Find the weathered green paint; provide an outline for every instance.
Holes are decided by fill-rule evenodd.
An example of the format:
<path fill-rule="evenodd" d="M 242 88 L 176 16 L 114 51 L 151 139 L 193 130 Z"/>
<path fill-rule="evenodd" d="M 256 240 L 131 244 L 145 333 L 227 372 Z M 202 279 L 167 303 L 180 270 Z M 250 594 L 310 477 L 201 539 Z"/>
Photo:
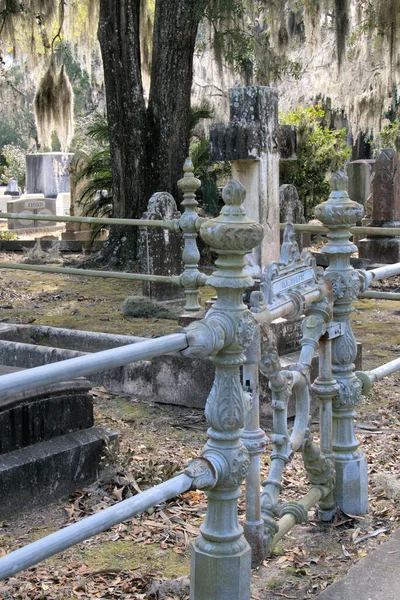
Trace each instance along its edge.
<path fill-rule="evenodd" d="M 342 335 L 332 341 L 332 373 L 339 385 L 339 390 L 333 401 L 333 449 L 335 454 L 336 484 L 334 494 L 335 500 L 343 511 L 350 514 L 361 515 L 366 513 L 368 509 L 367 468 L 366 460 L 359 448 L 354 429 L 355 410 L 361 395 L 361 383 L 354 373 L 354 362 L 357 352 L 355 340 L 350 322 L 350 316 L 353 310 L 353 302 L 361 291 L 365 289 L 367 280 L 365 272 L 355 270 L 350 263 L 350 257 L 358 249 L 350 240 L 351 233 L 350 228 L 363 217 L 363 206 L 349 199 L 347 192 L 347 177 L 339 171 L 332 176 L 331 183 L 333 189 L 328 200 L 315 208 L 315 214 L 329 230 L 328 236 L 329 242 L 322 248 L 329 258 L 329 265 L 324 274 L 325 281 L 332 285 L 334 301 L 333 312 L 334 320 L 340 323 L 342 330 Z"/>

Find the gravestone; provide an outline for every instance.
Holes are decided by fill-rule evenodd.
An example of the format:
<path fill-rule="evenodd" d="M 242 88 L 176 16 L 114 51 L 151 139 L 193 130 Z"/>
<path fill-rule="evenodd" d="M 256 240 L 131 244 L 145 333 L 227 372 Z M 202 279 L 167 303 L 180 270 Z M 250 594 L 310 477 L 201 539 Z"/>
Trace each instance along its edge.
<path fill-rule="evenodd" d="M 140 272 L 155 275 L 180 275 L 183 270 L 182 254 L 183 250 L 183 236 L 179 233 L 172 232 L 167 229 L 156 227 L 139 227 L 138 248 L 139 268 Z M 179 219 L 181 215 L 177 208 L 174 198 L 168 192 L 156 192 L 149 200 L 147 209 L 142 218 L 149 220 Z M 183 289 L 173 284 L 164 283 L 143 282 L 143 294 L 155 300 L 170 300 L 184 298 Z"/>
<path fill-rule="evenodd" d="M 386 149 L 381 151 L 376 160 L 373 182 L 372 199 L 372 214 L 371 227 L 400 227 L 400 187 L 399 156 L 393 149 Z M 377 237 L 369 236 L 359 242 L 359 256 L 377 263 L 391 263 L 400 262 L 400 237 Z"/>
<path fill-rule="evenodd" d="M 16 179 L 12 177 L 12 178 L 9 179 L 7 187 L 4 193 L 4 195 L 11 196 L 16 196 L 16 197 L 20 196 L 20 191 L 18 187 L 18 183 Z"/>
<path fill-rule="evenodd" d="M 59 193 L 66 193 L 70 191 L 69 165 L 73 157 L 72 153 L 51 152 L 47 153 L 26 154 L 26 187 L 27 193 L 42 193 L 49 198 L 56 198 Z"/>
<path fill-rule="evenodd" d="M 285 223 L 300 224 L 305 223 L 304 212 L 304 208 L 302 203 L 299 198 L 297 190 L 295 186 L 290 184 L 282 184 L 279 189 L 280 221 L 280 223 Z M 301 251 L 306 246 L 310 246 L 310 234 L 301 232 L 296 232 L 296 241 Z M 283 240 L 283 233 L 281 230 L 280 238 L 281 244 Z"/>
<path fill-rule="evenodd" d="M 11 230 L 32 228 L 57 226 L 57 223 L 53 222 L 29 219 L 29 215 L 56 215 L 56 200 L 52 198 L 45 198 L 41 196 L 31 195 L 33 196 L 28 195 L 20 199 L 7 202 L 7 212 L 13 213 L 26 214 L 28 219 L 8 219 L 8 229 Z"/>
<path fill-rule="evenodd" d="M 350 198 L 354 201 L 364 206 L 371 192 L 371 179 L 374 172 L 376 159 L 366 160 L 358 160 L 350 162 L 347 167 L 348 183 L 348 193 Z"/>

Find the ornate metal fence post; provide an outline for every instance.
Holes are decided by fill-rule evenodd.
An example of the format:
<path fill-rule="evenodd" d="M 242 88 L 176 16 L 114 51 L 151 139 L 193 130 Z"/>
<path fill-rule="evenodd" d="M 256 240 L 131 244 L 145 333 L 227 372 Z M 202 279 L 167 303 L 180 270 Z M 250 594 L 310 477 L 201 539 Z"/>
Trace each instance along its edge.
<path fill-rule="evenodd" d="M 341 323 L 342 335 L 332 341 L 332 366 L 333 376 L 339 384 L 339 390 L 333 401 L 333 448 L 335 455 L 335 465 L 337 476 L 334 497 L 340 508 L 347 513 L 359 515 L 367 513 L 368 507 L 367 468 L 366 458 L 360 452 L 354 429 L 355 408 L 361 395 L 361 383 L 354 373 L 354 362 L 357 352 L 356 343 L 350 322 L 350 316 L 353 310 L 352 303 L 357 297 L 363 283 L 362 276 L 350 264 L 350 255 L 358 249 L 350 240 L 350 228 L 360 220 L 363 214 L 363 206 L 350 200 L 347 192 L 347 177 L 341 172 L 332 175 L 331 184 L 333 189 L 328 200 L 316 207 L 315 214 L 329 229 L 329 241 L 322 250 L 329 256 L 329 266 L 325 272 L 325 280 L 331 282 L 333 287 L 334 305 L 333 312 L 334 320 Z"/>
<path fill-rule="evenodd" d="M 196 199 L 195 192 L 201 185 L 201 181 L 194 177 L 193 170 L 193 165 L 190 159 L 187 158 L 184 165 L 184 177 L 178 181 L 178 186 L 183 193 L 184 199 L 181 204 L 185 207 L 185 212 L 179 220 L 179 228 L 183 232 L 184 242 L 184 248 L 182 258 L 184 265 L 184 271 L 181 276 L 181 280 L 186 296 L 186 303 L 184 309 L 185 315 L 192 315 L 201 311 L 198 288 L 205 283 L 207 276 L 201 273 L 198 268 L 200 256 L 196 241 L 200 224 L 203 219 L 199 218 L 197 211 L 198 203 Z"/>
<path fill-rule="evenodd" d="M 243 392 L 239 370 L 245 359 L 244 351 L 251 342 L 256 325 L 254 318 L 242 301 L 243 290 L 253 285 L 253 279 L 243 271 L 245 264 L 244 255 L 258 245 L 262 238 L 262 226 L 248 219 L 242 206 L 246 190 L 235 179 L 224 187 L 223 196 L 225 205 L 219 218 L 202 222 L 200 233 L 203 240 L 219 255 L 213 275 L 206 282 L 215 287 L 218 299 L 208 313 L 205 320 L 191 324 L 186 330 L 190 348 L 183 353 L 190 356 L 206 356 L 213 353 L 216 370 L 215 380 L 206 404 L 206 416 L 210 426 L 208 432 L 209 438 L 202 455 L 212 464 L 217 474 L 217 484 L 207 492 L 208 508 L 205 523 L 200 527 L 201 534 L 194 543 L 192 554 L 191 579 L 191 600 L 250 600 L 251 551 L 237 517 L 237 500 L 241 493 L 240 488 L 249 464 L 248 452 L 240 439 L 248 406 L 247 396 Z"/>

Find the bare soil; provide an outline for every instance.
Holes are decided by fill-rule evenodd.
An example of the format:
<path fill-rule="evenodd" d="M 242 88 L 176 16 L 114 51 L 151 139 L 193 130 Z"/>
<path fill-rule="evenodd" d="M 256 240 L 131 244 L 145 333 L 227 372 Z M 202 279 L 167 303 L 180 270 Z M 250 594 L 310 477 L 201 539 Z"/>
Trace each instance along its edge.
<path fill-rule="evenodd" d="M 196 491 L 185 494 L 105 532 L 5 581 L 0 587 L 0 600 L 19 599 L 83 600 L 95 598 L 107 599 L 188 599 L 188 584 L 190 545 L 204 519 L 206 507 L 205 494 Z M 361 447 L 368 458 L 370 478 L 370 512 L 362 518 L 338 512 L 332 524 L 320 524 L 311 510 L 309 523 L 294 528 L 252 577 L 252 600 L 273 600 L 283 598 L 302 600 L 314 597 L 381 542 L 400 524 L 400 499 L 396 494 L 400 473 L 398 455 L 400 432 L 399 373 L 377 384 L 368 398 L 363 398 L 358 411 L 357 432 Z M 78 490 L 62 501 L 0 523 L 0 556 L 170 477 L 201 451 L 206 439 L 206 425 L 202 411 L 158 405 L 141 398 L 114 396 L 101 388 L 93 391 L 97 423 L 118 432 L 121 441 L 118 455 L 111 449 L 104 454 L 104 469 L 96 483 L 87 488 Z M 20 271 L 1 270 L 0 321 L 51 325 L 96 331 L 151 336 L 174 331 L 177 322 L 165 320 L 139 320 L 122 316 L 121 305 L 125 296 L 140 293 L 140 286 L 132 283 Z M 363 342 L 364 369 L 373 368 L 398 356 L 400 340 L 400 301 L 359 300 L 353 315 L 353 323 L 357 339 Z M 307 491 L 308 486 L 300 456 L 296 456 L 284 474 L 284 498 L 297 499 Z M 268 473 L 269 460 L 267 451 L 262 468 L 264 477 Z M 2 254 L 0 261 L 21 259 Z M 243 497 L 240 503 L 240 518 L 244 513 Z M 212 294 L 212 289 L 204 290 L 205 298 Z"/>

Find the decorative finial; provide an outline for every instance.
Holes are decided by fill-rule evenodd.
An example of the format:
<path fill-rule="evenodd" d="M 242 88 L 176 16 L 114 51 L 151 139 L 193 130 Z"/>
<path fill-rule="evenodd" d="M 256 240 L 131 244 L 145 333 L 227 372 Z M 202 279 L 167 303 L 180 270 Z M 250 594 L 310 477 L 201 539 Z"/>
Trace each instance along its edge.
<path fill-rule="evenodd" d="M 348 187 L 348 178 L 344 172 L 340 170 L 332 174 L 330 181 L 330 185 L 333 191 L 347 191 Z"/>
<path fill-rule="evenodd" d="M 233 179 L 223 187 L 222 196 L 225 205 L 230 206 L 238 206 L 242 205 L 245 199 L 246 194 L 246 190 L 242 184 L 237 180 Z"/>
<path fill-rule="evenodd" d="M 185 207 L 189 203 L 197 207 L 197 202 L 195 199 L 195 193 L 197 189 L 201 187 L 201 181 L 195 177 L 193 172 L 194 168 L 191 159 L 187 157 L 183 166 L 184 176 L 183 178 L 179 180 L 177 184 L 184 196 L 184 199 L 182 203 Z"/>
<path fill-rule="evenodd" d="M 194 176 L 193 173 L 194 167 L 192 161 L 190 157 L 187 157 L 185 160 L 183 169 L 184 173 L 184 177 Z"/>

